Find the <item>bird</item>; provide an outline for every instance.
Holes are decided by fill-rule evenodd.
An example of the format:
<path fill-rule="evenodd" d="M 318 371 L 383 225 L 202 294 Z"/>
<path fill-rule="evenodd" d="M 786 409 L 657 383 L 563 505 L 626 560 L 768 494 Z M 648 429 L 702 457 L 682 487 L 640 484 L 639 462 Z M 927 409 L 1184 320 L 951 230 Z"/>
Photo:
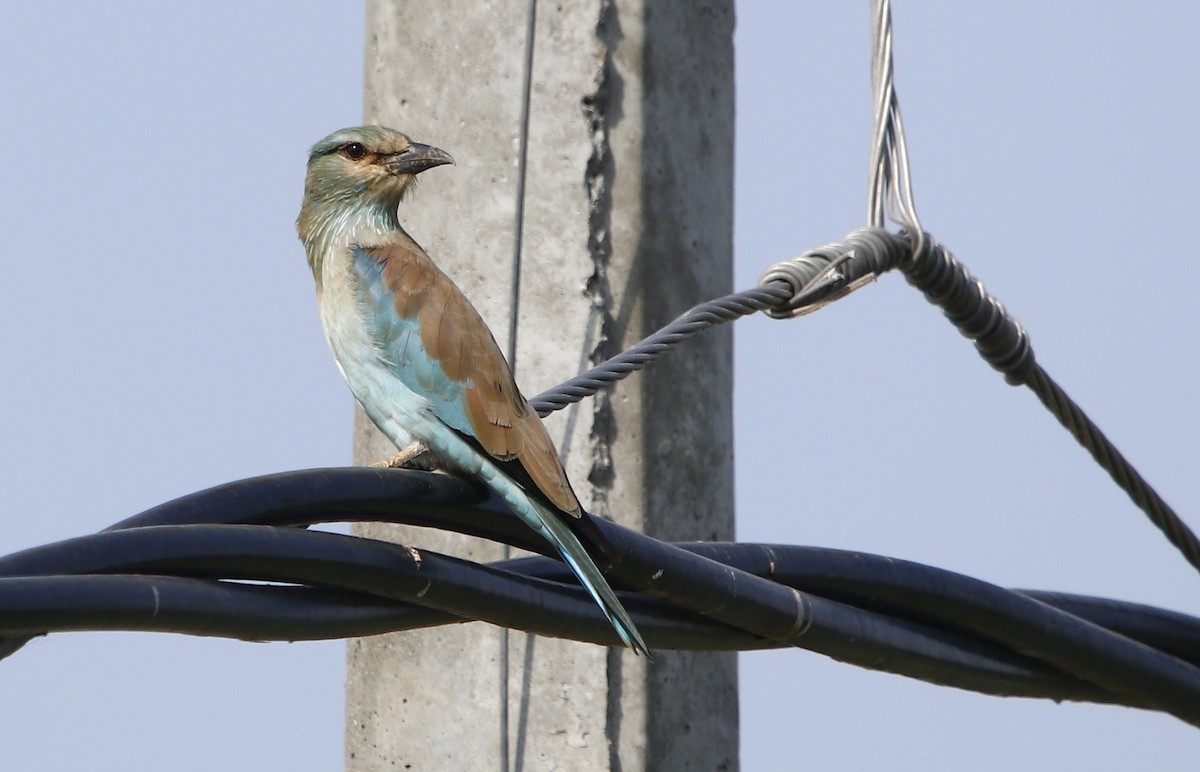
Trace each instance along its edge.
<path fill-rule="evenodd" d="M 542 420 L 522 394 L 489 328 L 464 294 L 400 225 L 399 207 L 420 172 L 455 162 L 447 152 L 380 125 L 340 129 L 316 143 L 309 153 L 303 201 L 296 227 L 314 278 L 322 327 L 340 372 L 369 419 L 408 457 L 429 455 L 445 470 L 481 481 L 528 526 L 557 550 L 623 640 L 636 653 L 650 656 L 644 640 L 580 538 L 611 559 L 613 550 L 579 502 Z"/>

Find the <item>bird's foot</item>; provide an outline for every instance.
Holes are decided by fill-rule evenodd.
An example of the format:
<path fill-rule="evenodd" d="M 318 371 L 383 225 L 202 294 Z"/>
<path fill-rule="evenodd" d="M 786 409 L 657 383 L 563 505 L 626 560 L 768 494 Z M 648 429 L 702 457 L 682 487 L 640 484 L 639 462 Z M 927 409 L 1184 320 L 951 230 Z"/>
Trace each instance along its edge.
<path fill-rule="evenodd" d="M 419 471 L 435 471 L 438 467 L 437 460 L 424 444 L 417 442 L 408 446 L 392 457 L 371 464 L 372 467 L 414 470 Z"/>

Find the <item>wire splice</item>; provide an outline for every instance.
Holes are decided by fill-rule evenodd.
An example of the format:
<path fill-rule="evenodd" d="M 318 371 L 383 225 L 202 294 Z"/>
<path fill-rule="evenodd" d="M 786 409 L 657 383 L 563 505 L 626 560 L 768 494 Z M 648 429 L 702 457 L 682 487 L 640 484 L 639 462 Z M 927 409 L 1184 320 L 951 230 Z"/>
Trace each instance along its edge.
<path fill-rule="evenodd" d="M 1003 304 L 988 293 L 982 282 L 976 279 L 948 250 L 927 234 L 915 240 L 903 234 L 910 246 L 897 264 L 909 283 L 921 290 L 929 301 L 938 306 L 963 335 L 973 341 L 981 356 L 994 368 L 1002 373 L 1010 385 L 1023 385 L 1028 383 L 1036 366 L 1034 353 L 1027 333 L 1017 320 L 1008 314 Z"/>

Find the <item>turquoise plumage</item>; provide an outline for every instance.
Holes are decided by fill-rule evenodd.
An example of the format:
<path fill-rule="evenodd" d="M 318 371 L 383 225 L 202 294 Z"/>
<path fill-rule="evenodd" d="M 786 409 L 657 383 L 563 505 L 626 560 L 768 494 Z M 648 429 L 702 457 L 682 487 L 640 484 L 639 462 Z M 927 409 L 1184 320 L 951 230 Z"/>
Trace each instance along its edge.
<path fill-rule="evenodd" d="M 379 429 L 401 449 L 419 441 L 444 467 L 480 480 L 509 505 L 517 516 L 559 552 L 626 644 L 639 653 L 649 653 L 640 633 L 579 539 L 580 534 L 602 551 L 611 550 L 576 498 L 542 422 L 518 390 L 507 365 L 487 326 L 465 296 L 401 227 L 396 209 L 416 174 L 453 160 L 441 150 L 414 142 L 400 132 L 375 126 L 340 130 L 316 144 L 310 154 L 305 196 L 297 226 L 315 279 L 323 328 L 339 367 L 356 398 Z"/>

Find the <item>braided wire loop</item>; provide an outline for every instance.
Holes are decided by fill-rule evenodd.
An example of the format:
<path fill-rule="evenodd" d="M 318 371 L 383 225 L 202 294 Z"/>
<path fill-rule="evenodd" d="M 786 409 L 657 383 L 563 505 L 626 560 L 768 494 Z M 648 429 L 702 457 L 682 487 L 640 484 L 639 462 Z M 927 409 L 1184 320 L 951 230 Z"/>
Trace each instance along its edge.
<path fill-rule="evenodd" d="M 881 228 L 866 228 L 851 233 L 845 239 L 811 250 L 797 257 L 775 264 L 765 273 L 757 287 L 694 306 L 669 324 L 632 347 L 597 366 L 531 399 L 530 404 L 543 416 L 593 395 L 603 387 L 641 369 L 695 334 L 716 325 L 761 311 L 781 320 L 812 312 L 854 290 L 894 267 L 909 248 L 907 242 Z"/>
<path fill-rule="evenodd" d="M 972 339 L 981 356 L 994 368 L 1004 374 L 1006 381 L 1013 385 L 1028 384 L 1036 364 L 1033 350 L 1027 333 L 1017 320 L 1008 314 L 1002 303 L 988 293 L 982 282 L 977 279 L 944 247 L 927 234 L 917 241 L 916 249 L 909 249 L 897 265 L 909 282 L 923 292 L 928 300 L 941 308 L 946 316 L 964 336 Z"/>
<path fill-rule="evenodd" d="M 854 290 L 894 267 L 909 248 L 907 244 L 882 228 L 865 228 L 854 231 L 843 239 L 808 251 L 798 256 L 772 265 L 760 279 L 760 287 L 780 284 L 788 289 L 790 296 L 787 300 L 763 310 L 775 319 L 786 319 L 812 312 Z"/>

